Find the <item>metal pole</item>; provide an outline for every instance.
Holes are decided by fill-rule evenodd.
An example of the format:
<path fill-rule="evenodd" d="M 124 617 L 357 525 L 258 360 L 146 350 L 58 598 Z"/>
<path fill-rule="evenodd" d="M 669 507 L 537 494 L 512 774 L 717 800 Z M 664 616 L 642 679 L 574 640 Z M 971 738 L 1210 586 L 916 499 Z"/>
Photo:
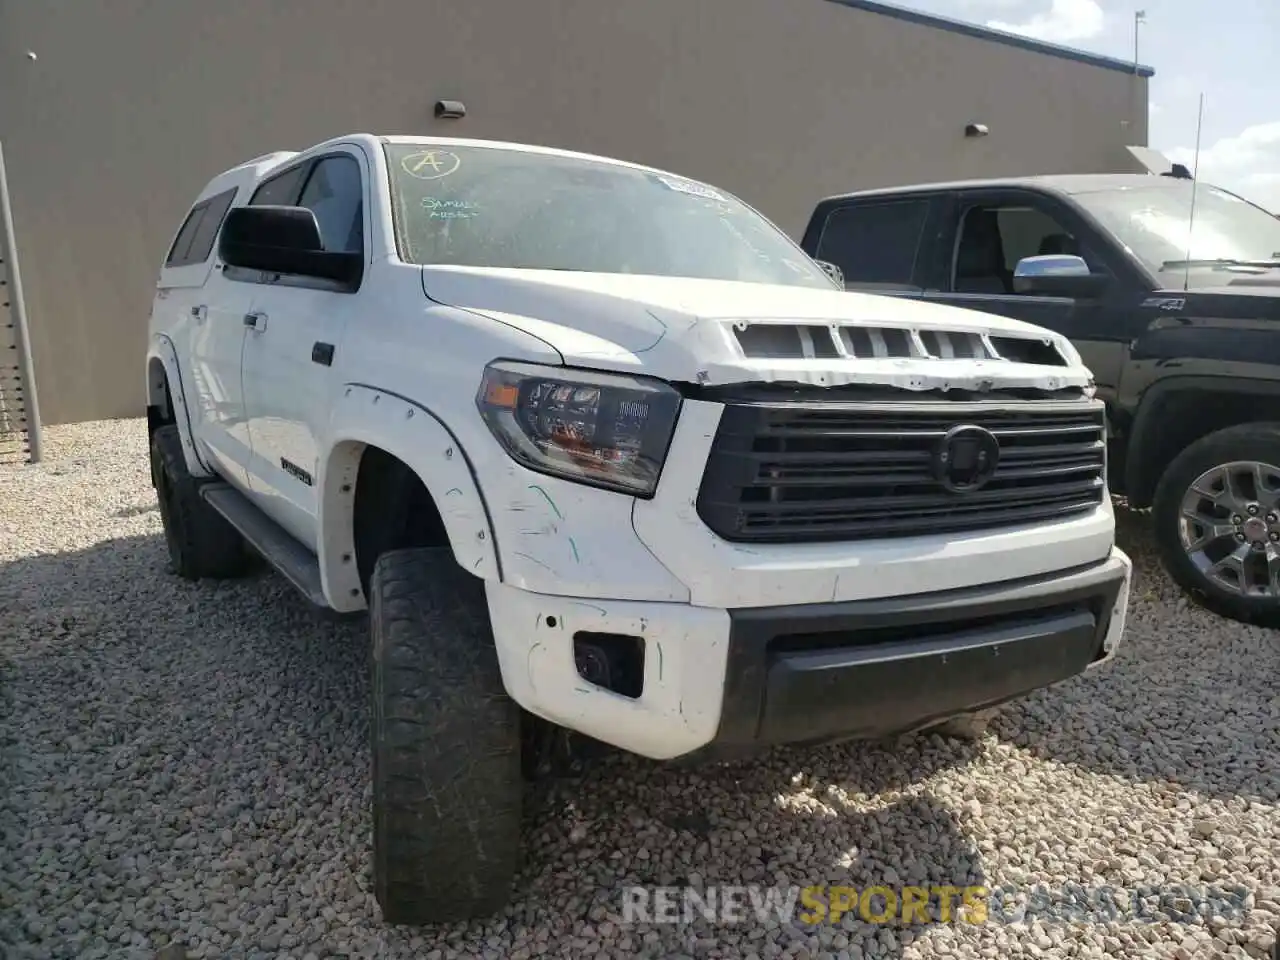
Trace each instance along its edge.
<path fill-rule="evenodd" d="M 2 246 L 5 257 L 8 277 L 10 309 L 14 320 L 15 339 L 20 367 L 21 380 L 24 388 L 23 407 L 26 420 L 30 462 L 37 463 L 42 459 L 42 432 L 32 355 L 19 268 L 16 239 L 2 144 L 0 142 L 0 225 L 3 229 Z"/>
<path fill-rule="evenodd" d="M 1138 145 L 1146 146 L 1148 138 L 1145 131 L 1146 123 L 1140 123 L 1140 113 L 1139 104 L 1142 99 L 1139 94 L 1141 88 L 1140 69 L 1140 26 L 1146 22 L 1145 10 L 1136 10 L 1134 14 L 1132 79 L 1131 83 L 1130 102 L 1129 135 L 1134 142 L 1141 141 Z"/>
<path fill-rule="evenodd" d="M 1134 21 L 1134 72 L 1136 76 L 1139 72 L 1139 66 L 1140 62 L 1139 51 L 1139 38 L 1140 26 L 1145 20 L 1145 11 L 1139 10 L 1135 12 Z"/>

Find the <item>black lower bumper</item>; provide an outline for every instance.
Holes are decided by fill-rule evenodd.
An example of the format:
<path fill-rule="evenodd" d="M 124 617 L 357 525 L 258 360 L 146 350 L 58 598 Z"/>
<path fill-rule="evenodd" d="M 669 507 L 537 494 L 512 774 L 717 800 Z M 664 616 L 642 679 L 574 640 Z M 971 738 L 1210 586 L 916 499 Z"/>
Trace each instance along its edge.
<path fill-rule="evenodd" d="M 1126 571 L 1123 561 L 1113 558 L 1096 565 L 1044 577 L 896 599 L 732 610 L 725 694 L 717 736 L 698 758 L 728 758 L 783 744 L 812 744 L 847 739 L 877 738 L 908 731 L 961 713 L 992 706 L 1077 675 L 1104 655 L 1103 642 Z"/>

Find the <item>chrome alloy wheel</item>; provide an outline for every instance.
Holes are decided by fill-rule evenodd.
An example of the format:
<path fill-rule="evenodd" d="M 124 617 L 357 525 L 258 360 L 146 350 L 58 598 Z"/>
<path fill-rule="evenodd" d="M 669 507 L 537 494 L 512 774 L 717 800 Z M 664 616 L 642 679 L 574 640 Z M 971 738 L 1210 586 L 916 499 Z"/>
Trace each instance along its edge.
<path fill-rule="evenodd" d="M 1186 555 L 1204 577 L 1227 591 L 1244 596 L 1280 598 L 1280 467 L 1254 461 L 1233 461 L 1213 467 L 1194 480 L 1183 497 L 1179 521 L 1179 536 Z"/>

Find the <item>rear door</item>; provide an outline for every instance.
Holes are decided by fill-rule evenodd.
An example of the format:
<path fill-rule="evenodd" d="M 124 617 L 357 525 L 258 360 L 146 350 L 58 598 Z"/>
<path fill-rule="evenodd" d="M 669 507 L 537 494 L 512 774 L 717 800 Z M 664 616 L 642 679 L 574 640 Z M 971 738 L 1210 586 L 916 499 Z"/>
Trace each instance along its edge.
<path fill-rule="evenodd" d="M 1094 375 L 1100 396 L 1109 401 L 1115 398 L 1132 333 L 1126 320 L 1133 307 L 1132 293 L 1124 281 L 1130 270 L 1119 261 L 1112 246 L 1066 202 L 1052 195 L 1029 189 L 1006 188 L 955 192 L 943 208 L 939 243 L 925 279 L 926 299 L 1004 316 L 1039 325 L 1069 337 Z M 1113 280 L 1101 295 L 1077 298 L 1016 293 L 1012 283 L 1014 269 L 1021 258 L 1052 253 L 1081 255 L 1094 273 L 1109 275 Z"/>
<path fill-rule="evenodd" d="M 191 410 L 193 438 L 200 453 L 220 476 L 243 488 L 246 484 L 249 444 L 240 391 L 240 355 L 244 332 L 239 317 L 233 317 L 241 303 L 248 300 L 234 284 L 225 283 L 213 250 L 223 219 L 237 197 L 239 189 L 230 188 L 196 203 L 170 249 L 162 276 L 165 309 L 174 313 L 166 327 L 186 342 L 174 344 L 181 366 L 182 386 Z"/>
<path fill-rule="evenodd" d="M 821 205 L 805 239 L 805 246 L 815 258 L 835 264 L 843 272 L 847 289 L 887 295 L 920 296 L 924 291 L 929 262 L 934 256 L 941 226 L 940 212 L 944 194 L 914 194 L 867 198 L 848 198 Z"/>

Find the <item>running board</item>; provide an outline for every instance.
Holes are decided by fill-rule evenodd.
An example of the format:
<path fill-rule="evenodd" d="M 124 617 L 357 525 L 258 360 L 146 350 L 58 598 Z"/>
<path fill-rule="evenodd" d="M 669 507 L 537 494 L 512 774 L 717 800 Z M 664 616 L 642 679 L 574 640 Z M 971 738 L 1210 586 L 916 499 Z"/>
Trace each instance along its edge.
<path fill-rule="evenodd" d="M 226 482 L 213 482 L 200 485 L 200 492 L 203 499 L 229 522 L 269 563 L 313 604 L 324 609 L 330 609 L 322 589 L 318 560 L 310 551 Z"/>

